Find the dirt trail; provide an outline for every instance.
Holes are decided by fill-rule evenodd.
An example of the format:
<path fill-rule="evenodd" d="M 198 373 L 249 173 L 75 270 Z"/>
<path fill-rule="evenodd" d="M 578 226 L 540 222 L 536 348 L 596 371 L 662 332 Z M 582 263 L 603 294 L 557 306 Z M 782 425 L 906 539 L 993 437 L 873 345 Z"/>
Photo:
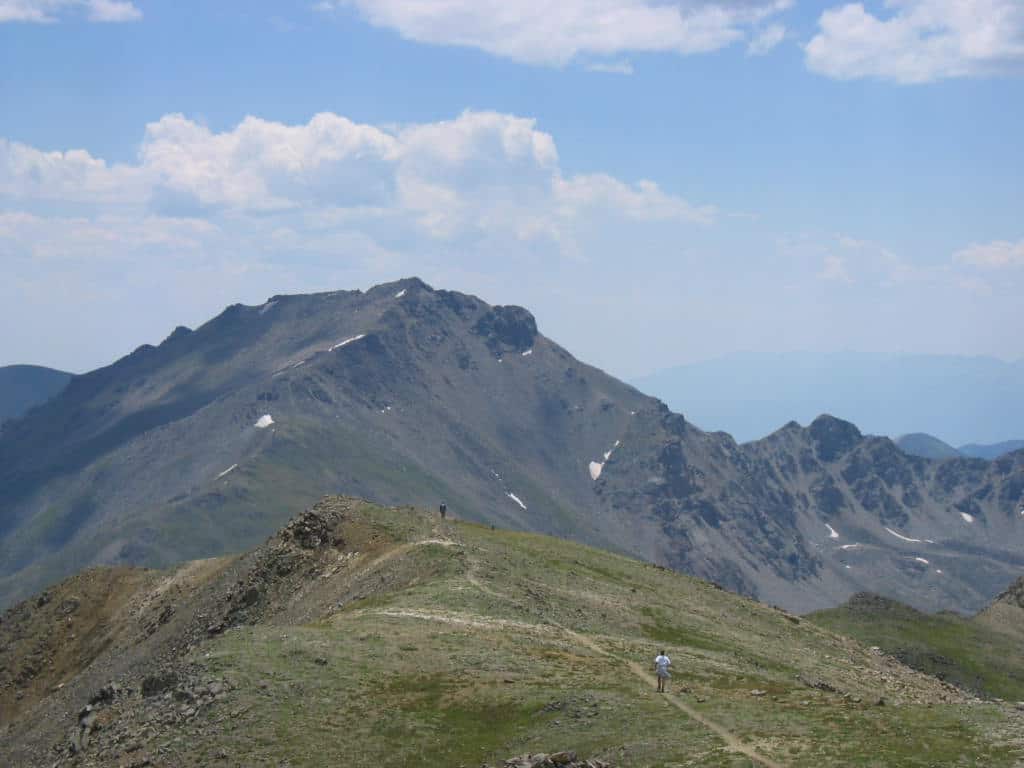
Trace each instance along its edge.
<path fill-rule="evenodd" d="M 730 750 L 741 753 L 765 768 L 784 768 L 781 764 L 777 763 L 762 755 L 751 747 L 744 744 L 738 737 L 723 726 L 707 717 L 673 694 L 666 692 L 662 695 L 664 700 L 707 728 L 724 741 Z M 622 661 L 617 655 L 606 650 L 590 638 L 561 625 L 557 625 L 567 634 L 582 645 L 605 657 Z M 635 661 L 626 661 L 628 668 L 638 677 L 653 686 L 656 679 Z"/>
<path fill-rule="evenodd" d="M 463 546 L 458 542 L 450 539 L 442 538 L 428 538 L 397 545 L 388 549 L 365 564 L 361 565 L 361 569 L 365 572 L 369 572 L 376 568 L 380 565 L 397 557 L 404 554 L 417 547 L 433 544 L 449 547 Z"/>
<path fill-rule="evenodd" d="M 666 702 L 674 706 L 686 715 L 717 735 L 726 745 L 729 750 L 744 755 L 763 768 L 784 768 L 784 766 L 762 755 L 752 747 L 743 743 L 740 738 L 722 725 L 707 717 L 673 694 L 666 692 L 663 696 Z M 635 661 L 625 660 L 602 647 L 592 639 L 573 630 L 551 619 L 551 624 L 573 639 L 574 641 L 600 655 L 626 664 L 630 671 L 649 685 L 654 686 L 654 677 Z M 478 579 L 475 574 L 475 561 L 470 560 L 470 569 L 466 576 L 468 581 L 481 591 L 492 597 L 503 600 L 510 600 L 510 597 L 495 590 Z"/>
<path fill-rule="evenodd" d="M 725 727 L 704 715 L 672 693 L 664 693 L 664 702 L 671 705 L 718 736 L 729 750 L 744 755 L 763 768 L 784 768 L 784 766 L 762 755 L 752 747 L 743 743 L 740 738 Z M 449 529 L 443 532 L 436 522 L 432 529 L 433 538 L 423 539 L 399 545 L 384 552 L 363 568 L 369 570 L 416 547 L 431 544 L 446 546 L 465 546 L 462 542 L 450 537 L 454 532 L 447 526 L 442 526 Z M 602 647 L 592 639 L 552 620 L 551 624 L 579 644 L 602 656 L 625 664 L 634 675 L 653 687 L 655 679 L 637 662 L 624 659 Z M 469 569 L 465 577 L 475 588 L 496 599 L 506 601 L 513 600 L 510 596 L 494 589 L 476 576 L 477 561 L 468 557 Z M 444 616 L 418 611 L 393 612 L 411 618 L 442 620 L 461 623 L 472 623 L 466 617 Z M 501 622 L 508 628 L 526 629 L 525 625 L 517 627 L 518 622 Z"/>

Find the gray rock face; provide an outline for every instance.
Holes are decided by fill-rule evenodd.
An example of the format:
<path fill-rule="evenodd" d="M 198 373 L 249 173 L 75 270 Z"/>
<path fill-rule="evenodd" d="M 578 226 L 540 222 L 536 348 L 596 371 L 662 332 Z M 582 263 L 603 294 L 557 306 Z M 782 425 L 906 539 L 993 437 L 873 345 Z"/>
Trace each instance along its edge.
<path fill-rule="evenodd" d="M 0 433 L 0 605 L 26 595 L 82 566 L 100 563 L 164 564 L 252 547 L 286 522 L 290 510 L 333 492 L 361 496 L 387 504 L 416 504 L 433 510 L 443 498 L 454 516 L 569 537 L 684 570 L 795 612 L 831 606 L 862 590 L 884 594 L 921 608 L 976 610 L 1024 570 L 1024 451 L 990 461 L 959 459 L 937 462 L 905 455 L 889 439 L 863 436 L 854 425 L 824 415 L 806 428 L 792 422 L 761 441 L 739 445 L 728 434 L 704 432 L 654 399 L 578 360 L 538 332 L 533 315 L 519 307 L 493 307 L 472 296 L 433 289 L 415 278 L 363 291 L 275 297 L 260 307 L 233 306 L 195 331 L 177 330 L 157 347 L 143 347 L 109 367 L 75 378 L 61 394 Z M 300 550 L 332 545 L 315 520 L 298 521 L 288 532 Z M 233 597 L 238 616 L 259 611 L 263 597 L 256 586 Z M 297 566 L 284 556 L 272 568 L 284 575 Z"/>

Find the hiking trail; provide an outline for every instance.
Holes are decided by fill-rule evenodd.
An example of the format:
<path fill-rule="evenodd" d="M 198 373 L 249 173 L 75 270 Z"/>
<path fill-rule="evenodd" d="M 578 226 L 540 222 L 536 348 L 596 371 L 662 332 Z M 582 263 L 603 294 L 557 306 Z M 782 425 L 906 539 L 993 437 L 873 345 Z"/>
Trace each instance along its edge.
<path fill-rule="evenodd" d="M 691 719 L 699 723 L 719 737 L 730 751 L 739 753 L 747 757 L 756 764 L 765 768 L 784 768 L 784 766 L 761 754 L 751 746 L 744 744 L 740 737 L 730 731 L 724 726 L 703 714 L 682 700 L 675 694 L 666 692 L 662 695 L 667 703 L 675 707 Z M 637 662 L 625 659 L 604 648 L 590 637 L 579 633 L 552 619 L 548 619 L 552 626 L 556 627 L 579 644 L 599 655 L 625 664 L 632 673 L 652 687 L 655 679 Z M 511 601 L 511 596 L 504 594 L 481 581 L 476 575 L 477 562 L 471 557 L 467 557 L 469 568 L 466 574 L 467 580 L 483 593 L 500 600 Z"/>

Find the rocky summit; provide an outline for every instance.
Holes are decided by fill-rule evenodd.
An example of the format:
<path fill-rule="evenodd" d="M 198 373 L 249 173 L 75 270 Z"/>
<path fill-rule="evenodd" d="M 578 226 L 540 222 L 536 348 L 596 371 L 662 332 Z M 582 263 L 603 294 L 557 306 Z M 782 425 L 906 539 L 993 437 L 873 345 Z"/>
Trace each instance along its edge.
<path fill-rule="evenodd" d="M 49 768 L 362 767 L 621 768 L 678 765 L 759 768 L 871 765 L 902 766 L 971 765 L 1010 768 L 1024 759 L 1020 736 L 1024 712 L 908 668 L 893 655 L 820 628 L 815 623 L 664 568 L 560 539 L 449 519 L 413 508 L 384 508 L 354 498 L 321 499 L 252 551 L 155 570 L 120 568 L 88 569 L 9 609 L 0 618 L 0 765 Z M 652 660 L 662 650 L 673 660 L 666 693 L 656 692 Z"/>
<path fill-rule="evenodd" d="M 1024 570 L 1024 451 L 990 461 L 972 459 L 933 461 L 904 454 L 888 439 L 862 435 L 855 425 L 824 415 L 806 427 L 791 423 L 758 442 L 738 444 L 727 434 L 702 431 L 663 404 L 577 359 L 540 332 L 532 315 L 524 308 L 492 306 L 473 296 L 438 289 L 413 278 L 361 291 L 274 297 L 259 306 L 235 305 L 197 329 L 178 328 L 157 346 L 144 346 L 110 366 L 75 378 L 56 397 L 3 427 L 0 439 L 0 602 L 8 605 L 83 567 L 100 564 L 163 566 L 254 546 L 284 522 L 295 505 L 309 505 L 324 493 L 348 493 L 390 504 L 446 505 L 459 518 L 575 539 L 710 579 L 734 591 L 798 612 L 834 606 L 860 590 L 884 594 L 923 609 L 978 610 Z"/>

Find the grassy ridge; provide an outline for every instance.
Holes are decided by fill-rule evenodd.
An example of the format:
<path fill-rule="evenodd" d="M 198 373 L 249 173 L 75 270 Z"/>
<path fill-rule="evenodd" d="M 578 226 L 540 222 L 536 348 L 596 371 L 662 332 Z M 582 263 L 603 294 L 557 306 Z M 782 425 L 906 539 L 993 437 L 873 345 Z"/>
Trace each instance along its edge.
<path fill-rule="evenodd" d="M 991 706 L 964 707 L 942 687 L 817 626 L 672 572 L 560 540 L 457 522 L 434 528 L 390 510 L 367 508 L 367 513 L 404 551 L 372 567 L 365 591 L 304 626 L 256 626 L 231 630 L 192 660 L 235 682 L 244 705 L 224 739 L 252 765 L 320 765 L 331 762 L 380 766 L 493 764 L 512 754 L 569 748 L 625 766 L 749 766 L 756 763 L 654 692 L 654 685 L 628 668 L 631 661 L 647 666 L 661 646 L 674 660 L 673 694 L 733 734 L 738 742 L 782 766 L 903 766 L 953 764 L 1013 765 L 1018 756 L 998 736 L 1005 724 L 1001 711 Z M 199 763 L 223 745 L 196 733 Z"/>
<path fill-rule="evenodd" d="M 61 674 L 62 690 L 46 669 L 23 701 L 36 708 L 17 711 L 0 740 L 0 764 L 53 765 L 54 744 L 66 738 L 83 702 L 110 679 L 133 691 L 100 706 L 101 725 L 80 764 L 130 764 L 145 757 L 155 766 L 281 767 L 337 765 L 389 768 L 498 765 L 510 755 L 570 749 L 624 768 L 707 766 L 714 768 L 979 765 L 1011 768 L 1024 758 L 1019 737 L 1022 715 L 1009 707 L 976 701 L 824 627 L 672 571 L 556 538 L 520 533 L 347 499 L 327 498 L 251 553 L 155 572 L 89 571 L 98 588 L 88 591 L 76 577 L 58 587 L 48 604 L 24 603 L 0 624 L 0 658 L 11 671 L 32 659 L 60 661 L 72 635 L 91 640 L 75 653 L 81 672 Z M 675 662 L 667 696 L 656 693 L 650 667 L 662 648 Z M 179 688 L 142 698 L 143 681 L 158 671 L 175 673 Z M 81 602 L 71 626 L 63 607 L 73 594 Z M 195 692 L 219 680 L 216 700 Z M 63 629 L 54 644 L 54 620 Z"/>
<path fill-rule="evenodd" d="M 869 646 L 876 646 L 900 659 L 905 664 L 982 696 L 1024 701 L 1024 656 L 1020 649 L 1019 639 L 977 620 L 950 613 L 926 614 L 891 600 L 865 594 L 837 608 L 811 614 L 808 618 L 816 624 L 857 639 Z"/>

